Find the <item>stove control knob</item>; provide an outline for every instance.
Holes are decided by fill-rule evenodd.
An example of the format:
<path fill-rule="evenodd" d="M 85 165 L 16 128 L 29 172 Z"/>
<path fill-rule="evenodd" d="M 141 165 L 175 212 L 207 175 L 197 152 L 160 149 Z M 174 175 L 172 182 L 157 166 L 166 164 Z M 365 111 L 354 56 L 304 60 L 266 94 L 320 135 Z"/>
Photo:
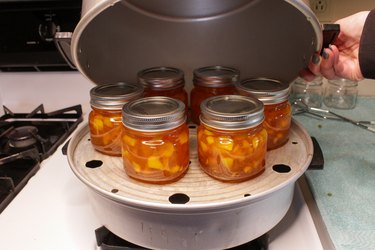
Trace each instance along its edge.
<path fill-rule="evenodd" d="M 43 22 L 44 23 L 39 24 L 39 34 L 42 40 L 42 41 L 49 42 L 53 42 L 55 34 L 60 31 L 60 26 L 55 24 L 52 19 L 48 19 Z"/>

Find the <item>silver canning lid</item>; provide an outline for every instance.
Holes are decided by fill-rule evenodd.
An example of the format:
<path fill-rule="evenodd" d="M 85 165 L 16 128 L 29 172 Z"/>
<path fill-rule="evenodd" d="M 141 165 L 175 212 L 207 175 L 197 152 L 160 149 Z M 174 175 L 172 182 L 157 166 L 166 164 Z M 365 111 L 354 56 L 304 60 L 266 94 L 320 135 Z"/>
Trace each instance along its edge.
<path fill-rule="evenodd" d="M 201 114 L 200 118 L 201 122 L 209 126 L 219 129 L 229 130 L 250 128 L 258 125 L 264 121 L 264 110 L 263 103 L 254 97 L 235 95 L 222 95 L 209 98 L 202 102 L 200 107 L 201 109 Z"/>
<path fill-rule="evenodd" d="M 95 87 L 90 90 L 90 103 L 93 107 L 101 109 L 114 110 L 121 110 L 122 106 L 126 103 L 132 100 L 139 98 L 143 95 L 143 88 L 141 85 L 121 82 L 113 84 L 101 85 Z"/>
<path fill-rule="evenodd" d="M 206 67 L 199 68 L 194 70 L 193 75 L 193 81 L 194 85 L 204 86 L 209 87 L 224 87 L 228 86 L 233 85 L 238 81 L 240 73 L 237 69 L 227 67 L 219 66 L 210 66 Z"/>
<path fill-rule="evenodd" d="M 237 89 L 242 95 L 243 93 L 253 95 L 265 104 L 277 104 L 288 100 L 290 93 L 290 88 L 289 84 L 281 82 L 276 80 L 264 78 L 257 78 L 253 79 L 246 79 L 236 84 Z"/>
<path fill-rule="evenodd" d="M 135 130 L 144 131 L 155 131 L 166 130 L 174 128 L 179 126 L 186 121 L 185 106 L 183 102 L 179 100 L 173 98 L 161 96 L 156 96 L 152 97 L 146 97 L 136 100 L 130 102 L 125 105 L 122 110 L 122 121 L 125 126 Z"/>
<path fill-rule="evenodd" d="M 137 73 L 138 82 L 146 88 L 155 89 L 162 89 L 164 90 L 184 86 L 185 82 L 184 81 L 184 72 L 180 69 L 169 67 L 152 67 L 154 68 L 149 68 L 141 71 Z"/>

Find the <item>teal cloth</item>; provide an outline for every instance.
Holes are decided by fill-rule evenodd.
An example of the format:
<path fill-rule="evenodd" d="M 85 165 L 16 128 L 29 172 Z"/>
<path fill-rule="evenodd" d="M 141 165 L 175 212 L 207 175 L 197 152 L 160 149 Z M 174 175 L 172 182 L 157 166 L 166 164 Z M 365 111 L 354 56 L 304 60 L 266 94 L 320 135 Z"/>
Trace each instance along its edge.
<path fill-rule="evenodd" d="M 294 119 L 300 122 L 310 134 L 316 138 L 323 152 L 325 163 L 323 170 L 306 170 L 306 177 L 334 245 L 339 250 L 364 250 L 375 249 L 375 133 L 366 130 L 345 122 L 314 118 L 303 115 L 294 115 Z M 351 110 L 330 109 L 340 114 L 359 120 L 375 120 L 375 97 L 360 97 L 355 108 Z"/>

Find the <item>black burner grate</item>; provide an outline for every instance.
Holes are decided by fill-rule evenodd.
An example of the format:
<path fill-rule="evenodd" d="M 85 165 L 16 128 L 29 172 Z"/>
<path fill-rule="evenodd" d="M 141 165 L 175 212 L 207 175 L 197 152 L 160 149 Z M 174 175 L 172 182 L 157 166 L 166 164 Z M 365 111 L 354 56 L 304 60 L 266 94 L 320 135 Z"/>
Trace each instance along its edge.
<path fill-rule="evenodd" d="M 39 163 L 54 153 L 59 145 L 63 143 L 83 119 L 82 114 L 82 109 L 80 105 L 73 106 L 45 114 L 43 105 L 41 105 L 29 113 L 15 113 L 4 106 L 5 115 L 0 118 L 0 214 L 27 183 L 30 178 L 39 170 Z"/>
<path fill-rule="evenodd" d="M 0 165 L 0 214 L 5 208 L 22 189 L 26 185 L 28 180 L 39 170 L 39 162 L 34 159 L 16 159 L 14 161 Z"/>
<path fill-rule="evenodd" d="M 149 249 L 136 245 L 121 238 L 117 236 L 107 229 L 107 228 L 103 226 L 95 230 L 96 239 L 98 248 L 102 250 L 149 250 Z M 239 246 L 229 249 L 236 250 L 268 250 L 269 238 L 267 233 L 258 238 Z"/>

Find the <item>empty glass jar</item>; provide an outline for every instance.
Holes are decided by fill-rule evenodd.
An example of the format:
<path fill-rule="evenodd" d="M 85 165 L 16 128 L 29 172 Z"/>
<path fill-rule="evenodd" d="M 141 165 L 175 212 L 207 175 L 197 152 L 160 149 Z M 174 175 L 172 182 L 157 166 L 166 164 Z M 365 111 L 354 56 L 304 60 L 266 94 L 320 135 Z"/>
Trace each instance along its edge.
<path fill-rule="evenodd" d="M 317 77 L 312 81 L 307 81 L 302 78 L 298 77 L 293 83 L 292 85 L 291 100 L 293 102 L 296 100 L 300 99 L 309 106 L 312 107 L 320 108 L 322 104 L 323 96 L 323 78 L 321 77 Z"/>
<path fill-rule="evenodd" d="M 356 106 L 358 91 L 358 82 L 345 79 L 336 79 L 334 80 L 329 80 L 325 89 L 323 103 L 328 107 L 340 109 L 352 109 Z"/>

